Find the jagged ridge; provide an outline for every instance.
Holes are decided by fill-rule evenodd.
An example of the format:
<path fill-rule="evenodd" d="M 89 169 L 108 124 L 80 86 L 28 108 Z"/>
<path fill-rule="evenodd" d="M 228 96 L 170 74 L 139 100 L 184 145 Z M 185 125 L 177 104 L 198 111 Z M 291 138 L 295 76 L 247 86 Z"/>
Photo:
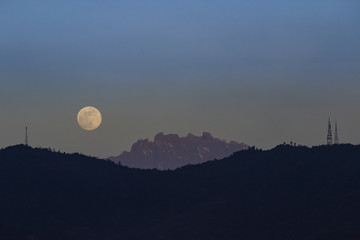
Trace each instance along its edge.
<path fill-rule="evenodd" d="M 246 144 L 233 141 L 228 142 L 214 137 L 208 132 L 204 132 L 202 136 L 199 137 L 189 133 L 186 137 L 180 137 L 176 134 L 171 134 L 165 135 L 161 132 L 154 137 L 154 141 L 149 141 L 148 139 L 140 140 L 133 144 L 130 152 L 125 151 L 120 155 L 116 157 L 109 157 L 110 160 L 121 163 L 123 165 L 136 168 L 152 169 L 154 168 L 162 170 L 169 169 L 174 169 L 189 164 L 198 164 L 210 160 L 223 158 L 228 156 L 237 151 L 243 150 L 249 148 Z"/>

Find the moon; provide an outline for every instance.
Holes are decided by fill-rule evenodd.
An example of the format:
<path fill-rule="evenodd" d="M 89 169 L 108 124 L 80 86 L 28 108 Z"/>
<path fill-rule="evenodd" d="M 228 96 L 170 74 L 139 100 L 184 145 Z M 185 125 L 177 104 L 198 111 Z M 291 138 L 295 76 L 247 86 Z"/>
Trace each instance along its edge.
<path fill-rule="evenodd" d="M 99 127 L 102 121 L 102 117 L 100 111 L 94 107 L 89 106 L 82 108 L 78 113 L 77 117 L 77 121 L 79 125 L 82 129 L 87 130 L 89 131 L 94 130 Z"/>

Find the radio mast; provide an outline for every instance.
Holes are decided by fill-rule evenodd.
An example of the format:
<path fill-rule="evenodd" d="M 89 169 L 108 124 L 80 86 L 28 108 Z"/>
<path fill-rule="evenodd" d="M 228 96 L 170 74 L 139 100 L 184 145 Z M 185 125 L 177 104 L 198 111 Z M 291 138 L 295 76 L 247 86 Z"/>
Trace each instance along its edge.
<path fill-rule="evenodd" d="M 334 135 L 335 133 L 334 140 L 334 144 L 339 144 L 338 134 L 337 125 L 337 121 L 335 121 L 335 131 Z"/>
<path fill-rule="evenodd" d="M 28 129 L 26 125 L 25 132 L 25 145 L 28 146 Z"/>
<path fill-rule="evenodd" d="M 327 145 L 332 145 L 332 131 L 331 129 L 330 116 L 328 122 L 328 126 L 327 141 Z"/>

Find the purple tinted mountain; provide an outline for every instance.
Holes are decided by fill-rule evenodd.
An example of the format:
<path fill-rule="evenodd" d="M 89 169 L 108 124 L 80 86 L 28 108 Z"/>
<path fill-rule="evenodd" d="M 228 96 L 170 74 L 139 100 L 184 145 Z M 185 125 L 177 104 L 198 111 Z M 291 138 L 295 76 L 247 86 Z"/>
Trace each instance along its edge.
<path fill-rule="evenodd" d="M 140 140 L 133 144 L 130 152 L 125 151 L 120 155 L 116 157 L 110 157 L 109 159 L 116 162 L 120 162 L 121 164 L 129 167 L 149 169 L 156 168 L 162 170 L 169 169 L 173 169 L 190 164 L 198 164 L 210 160 L 223 158 L 228 156 L 237 151 L 243 150 L 249 148 L 246 144 L 233 141 L 227 142 L 227 141 L 212 137 L 211 133 L 204 132 L 202 136 L 199 137 L 189 133 L 186 137 L 180 137 L 176 134 L 171 134 L 165 135 L 161 132 L 154 137 L 154 141 L 149 141 L 148 139 Z"/>

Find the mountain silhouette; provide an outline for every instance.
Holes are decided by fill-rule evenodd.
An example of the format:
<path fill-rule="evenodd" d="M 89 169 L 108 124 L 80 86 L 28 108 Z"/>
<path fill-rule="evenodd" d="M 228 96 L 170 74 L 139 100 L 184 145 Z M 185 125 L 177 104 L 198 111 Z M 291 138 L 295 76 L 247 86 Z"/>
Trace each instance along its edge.
<path fill-rule="evenodd" d="M 202 136 L 199 137 L 189 133 L 186 137 L 180 137 L 176 134 L 171 134 L 165 135 L 161 132 L 154 137 L 154 141 L 150 141 L 147 139 L 138 141 L 132 145 L 130 153 L 126 151 L 118 156 L 108 158 L 113 161 L 120 163 L 125 166 L 136 168 L 165 170 L 168 169 L 173 169 L 190 164 L 198 164 L 206 161 L 223 158 L 231 155 L 233 153 L 248 148 L 246 144 L 233 141 L 228 142 L 212 137 L 211 133 L 204 132 Z"/>
<path fill-rule="evenodd" d="M 36 149 L 22 145 L 17 145 L 0 150 L 0 239 L 41 239 L 68 240 L 167 239 L 171 240 L 190 239 L 236 239 L 259 240 L 267 239 L 282 240 L 354 240 L 360 237 L 360 146 L 348 145 L 320 146 L 311 148 L 282 145 L 267 151 L 256 150 L 252 148 L 237 152 L 227 158 L 179 168 L 173 171 L 166 171 L 133 169 L 118 165 L 113 162 L 77 154 L 54 152 L 48 149 Z"/>

